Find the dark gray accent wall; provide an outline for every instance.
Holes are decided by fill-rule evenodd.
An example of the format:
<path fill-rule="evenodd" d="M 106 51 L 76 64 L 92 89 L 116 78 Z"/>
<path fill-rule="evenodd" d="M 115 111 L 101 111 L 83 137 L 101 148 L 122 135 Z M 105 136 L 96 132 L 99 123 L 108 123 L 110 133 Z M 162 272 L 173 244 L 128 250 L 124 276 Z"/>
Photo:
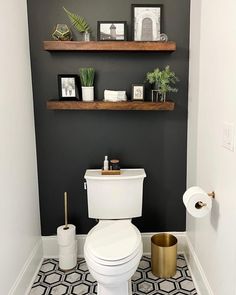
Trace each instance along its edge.
<path fill-rule="evenodd" d="M 145 0 L 140 1 L 120 0 L 49 0 L 28 0 L 28 7 L 35 115 L 38 167 L 42 235 L 48 235 L 55 234 L 57 227 L 63 223 L 63 192 L 68 190 L 69 198 L 69 210 L 70 222 L 77 226 L 77 233 L 87 233 L 96 222 L 88 218 L 86 192 L 83 187 L 85 170 L 89 168 L 98 168 L 102 166 L 105 155 L 120 159 L 123 167 L 143 167 L 147 174 L 144 185 L 143 208 L 143 216 L 132 221 L 142 232 L 165 231 L 185 231 L 185 211 L 182 201 L 182 195 L 185 189 L 186 173 L 186 144 L 188 89 L 189 12 L 190 0 L 165 0 L 161 1 Z M 91 25 L 93 30 L 93 39 L 96 35 L 96 21 L 101 20 L 118 20 L 127 21 L 129 26 L 129 37 L 131 37 L 131 5 L 135 3 L 152 4 L 156 3 L 163 4 L 164 32 L 168 35 L 169 39 L 177 42 L 177 51 L 171 54 L 167 53 L 159 53 L 89 52 L 47 52 L 43 50 L 42 41 L 50 39 L 50 34 L 54 25 L 58 23 L 65 23 L 70 24 L 61 6 L 83 15 Z M 125 89 L 130 96 L 132 83 L 142 83 L 145 77 L 145 73 L 157 67 L 163 67 L 169 64 L 181 80 L 178 86 L 179 92 L 170 96 L 176 103 L 176 108 L 173 112 L 115 111 L 47 111 L 46 106 L 47 99 L 57 99 L 57 74 L 63 74 L 70 73 L 77 74 L 80 67 L 93 66 L 96 70 L 96 97 L 102 100 L 104 88 L 121 90 Z M 75 32 L 74 37 L 80 38 Z"/>

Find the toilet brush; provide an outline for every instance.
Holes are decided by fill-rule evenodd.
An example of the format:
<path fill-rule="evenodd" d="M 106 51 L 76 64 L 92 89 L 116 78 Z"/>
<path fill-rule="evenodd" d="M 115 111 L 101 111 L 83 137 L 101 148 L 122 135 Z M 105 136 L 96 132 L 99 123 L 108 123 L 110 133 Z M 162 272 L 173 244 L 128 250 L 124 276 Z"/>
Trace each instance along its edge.
<path fill-rule="evenodd" d="M 76 232 L 76 228 L 73 224 L 68 224 L 68 196 L 66 191 L 64 194 L 64 212 L 65 224 L 57 228 L 57 238 L 59 249 L 59 268 L 64 271 L 67 271 L 72 269 L 76 267 L 77 261 L 77 253 Z"/>

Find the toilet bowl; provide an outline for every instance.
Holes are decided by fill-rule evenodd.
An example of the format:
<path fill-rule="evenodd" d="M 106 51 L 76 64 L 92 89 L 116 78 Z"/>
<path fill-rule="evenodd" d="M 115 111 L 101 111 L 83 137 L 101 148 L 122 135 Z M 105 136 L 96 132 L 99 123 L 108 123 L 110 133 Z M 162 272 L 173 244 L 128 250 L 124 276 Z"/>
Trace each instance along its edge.
<path fill-rule="evenodd" d="M 131 285 L 131 278 L 138 266 L 142 255 L 143 246 L 142 245 L 141 235 L 137 228 L 131 223 L 131 220 L 126 219 L 124 220 L 100 220 L 98 224 L 93 228 L 90 231 L 87 236 L 84 247 L 84 254 L 90 273 L 98 283 L 97 290 L 98 295 L 125 295 L 132 294 Z"/>

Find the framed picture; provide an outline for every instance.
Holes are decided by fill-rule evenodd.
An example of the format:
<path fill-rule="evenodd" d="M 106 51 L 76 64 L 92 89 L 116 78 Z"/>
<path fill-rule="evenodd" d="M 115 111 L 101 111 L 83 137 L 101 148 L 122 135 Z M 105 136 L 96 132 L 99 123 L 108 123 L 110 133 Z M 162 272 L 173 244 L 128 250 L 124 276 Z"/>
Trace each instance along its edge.
<path fill-rule="evenodd" d="M 98 21 L 97 24 L 97 39 L 100 41 L 123 41 L 127 40 L 127 22 L 123 21 Z"/>
<path fill-rule="evenodd" d="M 158 4 L 143 5 L 141 4 L 133 4 L 132 7 L 132 14 L 133 36 L 133 40 L 136 41 L 159 41 L 161 32 L 163 30 L 162 25 L 162 18 L 163 6 Z"/>
<path fill-rule="evenodd" d="M 141 101 L 145 100 L 144 99 L 144 84 L 133 84 L 132 87 L 132 100 Z"/>
<path fill-rule="evenodd" d="M 62 100 L 75 100 L 79 99 L 78 88 L 78 76 L 76 75 L 62 74 L 64 75 L 58 75 L 58 82 L 59 98 Z"/>

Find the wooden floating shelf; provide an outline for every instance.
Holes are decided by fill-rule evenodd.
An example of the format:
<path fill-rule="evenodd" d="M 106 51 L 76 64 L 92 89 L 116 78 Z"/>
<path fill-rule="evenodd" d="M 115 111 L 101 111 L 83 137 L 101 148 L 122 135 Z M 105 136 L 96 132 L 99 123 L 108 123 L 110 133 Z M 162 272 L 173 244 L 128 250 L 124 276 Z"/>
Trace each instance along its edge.
<path fill-rule="evenodd" d="M 172 52 L 176 50 L 176 43 L 172 41 L 164 42 L 157 41 L 151 42 L 145 41 L 147 42 L 139 41 L 91 41 L 87 42 L 81 41 L 44 41 L 43 44 L 44 50 L 51 51 L 163 51 Z"/>
<path fill-rule="evenodd" d="M 175 103 L 171 101 L 161 102 L 139 102 L 135 101 L 119 102 L 110 102 L 96 101 L 92 102 L 70 101 L 65 101 L 51 100 L 47 102 L 47 109 L 52 110 L 111 110 L 122 111 L 120 110 L 130 111 L 134 110 L 135 111 L 173 111 L 175 107 Z"/>

